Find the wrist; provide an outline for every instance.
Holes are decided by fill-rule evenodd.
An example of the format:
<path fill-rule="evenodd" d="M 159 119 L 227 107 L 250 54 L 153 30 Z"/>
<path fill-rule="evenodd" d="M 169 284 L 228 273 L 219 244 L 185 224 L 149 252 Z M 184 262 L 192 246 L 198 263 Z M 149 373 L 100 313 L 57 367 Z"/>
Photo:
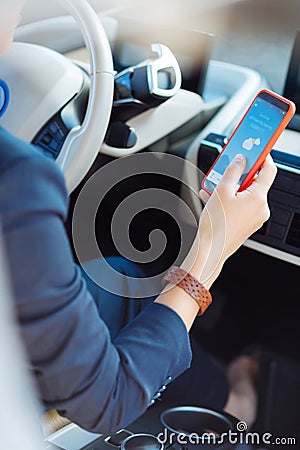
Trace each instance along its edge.
<path fill-rule="evenodd" d="M 225 261 L 219 251 L 214 251 L 211 245 L 205 246 L 203 245 L 196 256 L 195 261 L 192 267 L 189 271 L 193 277 L 194 277 L 209 290 L 219 275 L 221 271 Z"/>
<path fill-rule="evenodd" d="M 197 234 L 193 244 L 186 258 L 180 267 L 188 272 L 209 290 L 212 285 L 220 273 L 221 270 L 226 259 L 224 251 L 224 235 L 219 238 L 215 234 L 213 239 L 211 233 L 206 233 L 202 226 L 201 232 Z"/>
<path fill-rule="evenodd" d="M 165 275 L 164 280 L 167 281 L 183 290 L 190 298 L 192 298 L 197 305 L 198 310 L 196 315 L 203 315 L 206 310 L 210 305 L 212 301 L 211 295 L 207 288 L 194 277 L 188 272 L 181 268 L 176 266 L 172 266 Z"/>

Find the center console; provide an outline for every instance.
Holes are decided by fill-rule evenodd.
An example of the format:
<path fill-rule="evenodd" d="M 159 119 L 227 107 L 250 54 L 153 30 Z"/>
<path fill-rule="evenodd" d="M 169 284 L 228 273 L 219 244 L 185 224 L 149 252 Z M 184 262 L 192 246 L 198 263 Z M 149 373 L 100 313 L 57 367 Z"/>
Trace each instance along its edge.
<path fill-rule="evenodd" d="M 44 450 L 172 450 L 184 450 L 197 448 L 219 450 L 229 450 L 237 447 L 231 442 L 231 435 L 236 437 L 244 431 L 241 424 L 245 424 L 226 413 L 206 408 L 191 406 L 181 406 L 168 408 L 162 403 L 149 408 L 147 412 L 133 423 L 126 429 L 122 429 L 110 435 L 99 435 L 86 432 L 74 424 L 69 425 L 48 438 Z"/>

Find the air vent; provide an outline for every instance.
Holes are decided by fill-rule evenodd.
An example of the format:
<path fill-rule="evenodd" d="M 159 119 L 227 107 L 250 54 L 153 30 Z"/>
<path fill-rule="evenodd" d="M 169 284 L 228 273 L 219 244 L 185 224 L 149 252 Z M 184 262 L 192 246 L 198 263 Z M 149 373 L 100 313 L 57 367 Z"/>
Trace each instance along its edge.
<path fill-rule="evenodd" d="M 288 234 L 286 242 L 288 242 L 286 243 L 295 247 L 300 248 L 300 214 L 295 214 Z"/>

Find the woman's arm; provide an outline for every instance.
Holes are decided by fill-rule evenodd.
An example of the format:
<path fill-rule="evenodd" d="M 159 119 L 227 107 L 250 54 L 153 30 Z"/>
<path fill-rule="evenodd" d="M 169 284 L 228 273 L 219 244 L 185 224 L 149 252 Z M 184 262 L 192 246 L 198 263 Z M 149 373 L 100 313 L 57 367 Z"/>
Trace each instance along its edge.
<path fill-rule="evenodd" d="M 198 235 L 189 254 L 183 264 L 183 268 L 190 273 L 208 289 L 209 289 L 218 276 L 225 262 L 242 244 L 246 239 L 263 225 L 270 215 L 267 199 L 267 194 L 274 180 L 277 170 L 272 159 L 269 155 L 256 179 L 248 189 L 236 194 L 237 184 L 245 168 L 245 158 L 237 157 L 227 169 L 221 181 L 211 197 L 204 191 L 200 191 L 200 195 L 203 201 L 207 202 L 200 219 Z M 170 285 L 157 299 L 157 303 L 163 303 L 177 312 L 183 320 L 188 330 L 189 330 L 198 312 L 198 307 L 195 301 L 183 290 L 175 286 L 170 288 Z"/>
<path fill-rule="evenodd" d="M 11 278 L 16 312 L 22 336 L 41 399 L 47 409 L 56 409 L 64 416 L 86 429 L 100 433 L 115 431 L 129 424 L 144 412 L 161 388 L 188 368 L 191 361 L 191 352 L 188 334 L 183 322 L 176 312 L 163 305 L 153 303 L 144 309 L 140 315 L 123 329 L 113 341 L 106 325 L 99 315 L 97 308 L 78 267 L 74 263 L 68 239 L 64 227 L 68 204 L 68 199 L 63 177 L 57 165 L 40 155 L 32 147 L 6 135 L 0 139 L 0 210 L 7 264 Z"/>

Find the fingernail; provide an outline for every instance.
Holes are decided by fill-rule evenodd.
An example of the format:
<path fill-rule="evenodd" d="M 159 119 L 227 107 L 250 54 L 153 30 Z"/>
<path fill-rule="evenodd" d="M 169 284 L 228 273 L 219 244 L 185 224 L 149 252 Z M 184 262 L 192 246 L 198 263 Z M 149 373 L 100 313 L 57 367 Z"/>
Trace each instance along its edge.
<path fill-rule="evenodd" d="M 243 155 L 241 154 L 237 154 L 233 160 L 232 163 L 237 164 L 239 164 L 245 161 L 243 160 L 245 159 Z"/>

